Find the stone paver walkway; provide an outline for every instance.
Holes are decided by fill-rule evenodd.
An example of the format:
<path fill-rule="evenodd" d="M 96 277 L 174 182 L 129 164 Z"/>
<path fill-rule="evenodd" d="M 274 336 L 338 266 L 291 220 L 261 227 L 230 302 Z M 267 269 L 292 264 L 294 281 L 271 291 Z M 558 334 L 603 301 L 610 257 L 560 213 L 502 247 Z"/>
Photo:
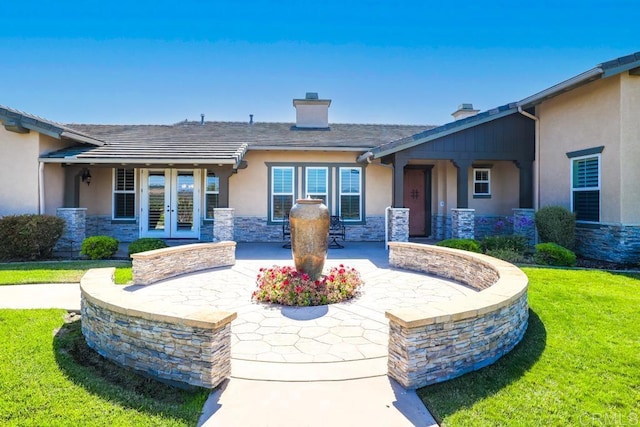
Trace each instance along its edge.
<path fill-rule="evenodd" d="M 260 304 L 251 301 L 251 294 L 255 288 L 255 280 L 260 268 L 287 264 L 292 261 L 273 261 L 238 260 L 233 268 L 222 268 L 166 280 L 147 287 L 131 286 L 126 289 L 147 301 L 174 301 L 177 306 L 191 305 L 195 309 L 204 307 L 237 312 L 239 317 L 232 323 L 232 378 L 298 381 L 313 381 L 361 378 L 387 374 L 388 321 L 385 317 L 385 311 L 409 306 L 417 301 L 431 301 L 435 304 L 446 304 L 451 298 L 475 294 L 474 290 L 448 280 L 409 272 L 378 267 L 367 259 L 327 260 L 327 267 L 343 263 L 359 270 L 365 283 L 361 295 L 351 301 L 325 306 L 297 308 Z"/>

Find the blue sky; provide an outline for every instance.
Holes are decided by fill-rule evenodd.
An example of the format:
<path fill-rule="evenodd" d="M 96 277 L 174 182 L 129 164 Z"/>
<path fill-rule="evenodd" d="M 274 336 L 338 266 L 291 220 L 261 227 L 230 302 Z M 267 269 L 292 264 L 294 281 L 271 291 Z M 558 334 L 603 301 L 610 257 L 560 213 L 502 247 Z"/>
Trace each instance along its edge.
<path fill-rule="evenodd" d="M 203 112 L 207 120 L 244 121 L 253 113 L 256 121 L 295 121 L 292 100 L 313 91 L 333 100 L 329 113 L 330 122 L 359 123 L 444 124 L 460 103 L 469 102 L 481 110 L 516 101 L 591 68 L 604 61 L 640 51 L 636 28 L 640 10 L 639 1 L 493 1 L 489 2 L 373 1 L 153 1 L 29 1 L 4 3 L 0 16 L 0 104 L 66 123 L 174 123 L 185 119 L 198 120 Z"/>

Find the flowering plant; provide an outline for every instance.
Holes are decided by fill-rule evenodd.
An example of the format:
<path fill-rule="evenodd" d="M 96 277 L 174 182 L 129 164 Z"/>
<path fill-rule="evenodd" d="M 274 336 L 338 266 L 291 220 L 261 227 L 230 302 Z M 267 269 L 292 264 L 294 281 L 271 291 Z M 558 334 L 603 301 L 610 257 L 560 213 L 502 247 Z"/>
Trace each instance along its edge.
<path fill-rule="evenodd" d="M 327 274 L 316 280 L 311 280 L 308 274 L 301 272 L 290 266 L 274 266 L 270 268 L 261 268 L 257 278 L 257 288 L 252 295 L 252 299 L 261 302 L 274 303 L 291 306 L 314 306 L 335 303 L 354 297 L 363 283 L 359 273 L 355 268 L 349 268 L 341 264 L 337 267 L 332 267 Z"/>

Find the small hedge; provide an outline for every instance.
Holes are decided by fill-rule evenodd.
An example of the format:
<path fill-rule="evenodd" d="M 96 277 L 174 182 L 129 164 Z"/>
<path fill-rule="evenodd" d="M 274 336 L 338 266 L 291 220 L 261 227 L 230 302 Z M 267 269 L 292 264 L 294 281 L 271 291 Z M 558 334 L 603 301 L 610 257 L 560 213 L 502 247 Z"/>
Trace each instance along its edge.
<path fill-rule="evenodd" d="M 37 260 L 50 258 L 57 242 L 64 232 L 65 220 L 54 216 L 44 215 L 24 214 L 26 215 L 13 215 L 2 217 L 0 221 L 0 260 Z"/>
<path fill-rule="evenodd" d="M 554 243 L 542 243 L 536 245 L 536 251 L 534 255 L 534 261 L 538 264 L 542 265 L 561 266 L 576 266 L 576 254 L 570 250 L 558 245 Z"/>
<path fill-rule="evenodd" d="M 535 222 L 541 243 L 554 243 L 565 248 L 573 249 L 575 244 L 575 228 L 576 222 L 574 213 L 563 207 L 559 206 L 547 206 L 538 210 L 535 214 Z"/>
<path fill-rule="evenodd" d="M 112 257 L 118 250 L 119 241 L 112 237 L 108 236 L 93 236 L 85 239 L 82 243 L 80 254 L 88 257 L 93 260 L 104 259 Z"/>
<path fill-rule="evenodd" d="M 495 249 L 486 251 L 486 255 L 508 262 L 514 264 L 525 263 L 526 259 L 523 253 L 510 249 Z"/>
<path fill-rule="evenodd" d="M 168 246 L 163 240 L 155 238 L 140 238 L 130 243 L 128 247 L 128 254 L 130 255 L 136 253 L 148 251 L 158 249 L 164 248 Z"/>
<path fill-rule="evenodd" d="M 451 248 L 464 250 L 478 253 L 482 253 L 480 245 L 476 240 L 470 239 L 447 239 L 436 243 L 436 246 L 439 246 Z"/>
<path fill-rule="evenodd" d="M 480 244 L 483 252 L 487 253 L 495 251 L 510 251 L 518 253 L 522 255 L 527 251 L 528 240 L 525 236 L 517 235 L 507 235 L 503 236 L 488 236 L 483 239 Z"/>

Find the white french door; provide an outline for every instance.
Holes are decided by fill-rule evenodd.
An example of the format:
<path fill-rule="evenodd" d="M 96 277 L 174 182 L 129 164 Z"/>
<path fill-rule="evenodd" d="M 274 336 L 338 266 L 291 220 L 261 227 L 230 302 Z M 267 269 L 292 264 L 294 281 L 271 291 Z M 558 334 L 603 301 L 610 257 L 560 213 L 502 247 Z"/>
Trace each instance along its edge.
<path fill-rule="evenodd" d="M 180 169 L 143 169 L 141 184 L 141 237 L 171 238 L 199 238 L 200 232 L 200 205 L 201 177 L 200 170 Z"/>

